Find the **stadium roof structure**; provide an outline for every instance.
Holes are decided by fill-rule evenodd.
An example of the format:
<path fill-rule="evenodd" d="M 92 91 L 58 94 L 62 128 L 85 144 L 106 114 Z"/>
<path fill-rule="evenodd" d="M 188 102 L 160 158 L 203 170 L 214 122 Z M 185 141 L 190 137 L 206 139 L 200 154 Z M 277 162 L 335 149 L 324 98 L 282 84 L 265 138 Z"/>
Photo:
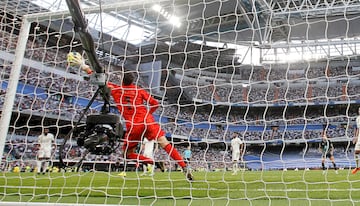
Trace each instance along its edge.
<path fill-rule="evenodd" d="M 188 3 L 181 1 L 166 1 L 161 4 L 165 11 L 170 11 L 176 14 L 182 21 L 181 29 L 171 28 L 165 24 L 159 25 L 161 32 L 156 36 L 177 39 L 196 39 L 228 43 L 241 44 L 245 45 L 251 42 L 261 46 L 278 41 L 327 39 L 357 37 L 360 33 L 359 23 L 360 1 L 344 1 L 338 0 L 326 1 L 294 0 L 288 1 L 280 0 L 272 1 L 258 0 L 260 1 L 250 0 L 233 1 L 231 0 L 211 1 L 193 0 Z M 148 15 L 144 10 L 139 10 L 139 16 L 144 17 L 151 22 L 156 20 L 157 16 Z"/>
<path fill-rule="evenodd" d="M 241 0 L 237 1 L 229 0 L 208 1 L 200 0 L 193 0 L 189 1 L 178 0 L 138 1 L 130 0 L 126 2 L 138 2 L 138 8 L 131 10 L 120 10 L 117 14 L 113 12 L 114 17 L 150 30 L 146 37 L 150 41 L 157 38 L 163 41 L 192 40 L 196 39 L 221 42 L 225 43 L 244 44 L 251 42 L 261 45 L 278 41 L 301 40 L 308 40 L 356 37 L 360 35 L 360 15 L 360 2 L 356 0 L 330 0 L 325 1 L 303 0 L 275 0 L 270 1 L 262 0 Z M 18 15 L 51 11 L 58 11 L 66 9 L 64 1 L 52 0 L 26 0 L 20 1 L 8 0 L 0 2 L 2 8 L 7 8 L 7 11 L 16 11 Z M 158 5 L 170 15 L 176 16 L 181 24 L 180 28 L 164 23 L 169 19 L 151 9 L 154 4 Z M 114 0 L 81 0 L 83 7 L 93 7 L 116 4 L 120 1 Z M 124 24 L 117 29 L 124 29 Z M 125 6 L 127 3 L 122 1 Z"/>
<path fill-rule="evenodd" d="M 109 38 L 115 38 L 123 41 L 117 41 L 120 45 L 117 50 L 117 56 L 124 52 L 125 43 L 128 52 L 146 54 L 156 51 L 169 51 L 169 49 L 184 51 L 190 49 L 184 43 L 189 44 L 197 42 L 214 42 L 221 43 L 224 50 L 224 54 L 220 61 L 225 61 L 219 64 L 224 65 L 234 62 L 234 49 L 228 49 L 227 44 L 250 46 L 263 49 L 285 48 L 308 46 L 359 44 L 360 28 L 360 1 L 356 0 L 292 0 L 288 1 L 282 0 L 237 0 L 219 0 L 213 1 L 205 0 L 144 0 L 140 1 L 132 0 L 125 1 L 109 0 L 82 0 L 80 5 L 87 10 L 89 25 L 96 31 L 106 33 Z M 0 10 L 5 7 L 7 12 L 16 12 L 16 16 L 46 12 L 67 12 L 66 2 L 57 0 L 9 0 L 0 2 Z M 52 24 L 54 31 L 61 27 L 70 29 L 72 25 L 69 18 L 62 22 Z M 103 21 L 100 10 L 107 10 L 111 18 L 119 22 L 109 21 Z M 209 59 L 209 65 L 213 64 L 212 59 L 213 54 L 210 52 L 203 57 Z M 169 23 L 172 17 L 176 17 L 178 25 Z M 207 50 L 204 46 L 201 50 Z M 105 24 L 109 22 L 113 24 Z"/>

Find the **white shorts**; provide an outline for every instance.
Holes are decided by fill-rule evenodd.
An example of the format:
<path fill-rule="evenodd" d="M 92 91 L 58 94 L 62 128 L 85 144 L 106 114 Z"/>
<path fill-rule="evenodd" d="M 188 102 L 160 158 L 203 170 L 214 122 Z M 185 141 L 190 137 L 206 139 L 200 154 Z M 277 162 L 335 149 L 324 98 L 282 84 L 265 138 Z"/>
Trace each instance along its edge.
<path fill-rule="evenodd" d="M 360 142 L 357 142 L 355 145 L 355 151 L 360 151 Z"/>
<path fill-rule="evenodd" d="M 43 149 L 40 149 L 38 152 L 38 158 L 50 158 L 51 156 L 51 148 L 50 150 L 46 149 L 47 150 Z"/>
<path fill-rule="evenodd" d="M 232 152 L 232 161 L 239 161 L 240 157 L 240 151 L 238 152 Z"/>
<path fill-rule="evenodd" d="M 153 159 L 155 159 L 153 157 L 153 153 L 144 153 L 143 155 L 148 158 Z"/>

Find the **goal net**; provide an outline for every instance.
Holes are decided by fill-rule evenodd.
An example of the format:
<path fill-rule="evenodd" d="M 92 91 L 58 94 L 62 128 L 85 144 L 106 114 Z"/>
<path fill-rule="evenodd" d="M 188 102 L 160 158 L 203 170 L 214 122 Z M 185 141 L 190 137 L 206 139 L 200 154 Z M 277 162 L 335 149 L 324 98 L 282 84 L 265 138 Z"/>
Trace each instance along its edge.
<path fill-rule="evenodd" d="M 119 137 L 111 147 L 114 151 L 107 153 L 85 146 L 100 143 L 78 141 L 84 133 L 73 131 L 78 126 L 85 127 L 87 118 L 104 111 L 104 98 L 95 95 L 102 82 L 87 81 L 90 77 L 77 66 L 67 64 L 68 52 L 80 52 L 88 65 L 92 63 L 79 26 L 74 24 L 74 19 L 65 1 L 45 0 L 6 0 L 0 2 L 0 106 L 1 110 L 0 131 L 1 170 L 0 181 L 0 205 L 64 205 L 68 204 L 149 205 L 353 205 L 360 204 L 360 174 L 352 174 L 356 167 L 353 138 L 357 129 L 356 122 L 360 100 L 358 92 L 360 88 L 359 33 L 359 2 L 341 0 L 319 1 L 178 1 L 152 0 L 136 1 L 88 0 L 80 1 L 80 9 L 85 18 L 86 31 L 91 37 L 96 58 L 104 70 L 109 81 L 120 84 L 124 66 L 138 74 L 135 83 L 158 100 L 160 106 L 153 114 L 171 143 L 187 163 L 187 167 L 194 175 L 194 181 L 188 181 L 177 163 L 160 147 L 154 150 L 155 172 L 151 175 L 140 161 L 131 161 L 125 157 L 122 150 L 123 140 Z M 53 136 L 50 159 L 41 159 L 39 139 L 47 128 Z M 111 97 L 109 111 L 121 117 Z M 236 135 L 244 144 L 236 145 L 231 143 Z M 140 140 L 138 153 L 143 153 Z M 126 125 L 122 117 L 120 124 Z M 323 140 L 325 135 L 330 142 Z"/>

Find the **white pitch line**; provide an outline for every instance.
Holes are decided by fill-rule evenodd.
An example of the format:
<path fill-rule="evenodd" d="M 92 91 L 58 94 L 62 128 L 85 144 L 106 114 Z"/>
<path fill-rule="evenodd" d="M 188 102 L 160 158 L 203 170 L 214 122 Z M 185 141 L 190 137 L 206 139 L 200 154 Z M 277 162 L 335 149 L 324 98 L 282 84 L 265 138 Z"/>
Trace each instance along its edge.
<path fill-rule="evenodd" d="M 0 186 L 0 188 L 24 189 L 45 189 L 49 190 L 54 189 L 64 189 L 91 190 L 115 190 L 122 189 L 143 190 L 192 190 L 205 191 L 203 190 L 210 191 L 208 190 L 215 191 L 219 190 L 224 191 L 244 191 L 265 192 L 284 192 L 282 191 L 291 192 L 316 192 L 320 190 L 318 189 L 265 189 L 261 188 L 257 189 L 242 189 L 214 188 L 201 188 L 193 187 L 171 188 L 162 187 L 164 188 L 145 187 L 104 187 L 106 186 L 99 187 L 65 187 L 67 188 L 61 187 L 43 187 L 23 186 Z M 332 188 L 325 191 L 360 191 L 360 188 L 354 188 L 342 189 Z"/>

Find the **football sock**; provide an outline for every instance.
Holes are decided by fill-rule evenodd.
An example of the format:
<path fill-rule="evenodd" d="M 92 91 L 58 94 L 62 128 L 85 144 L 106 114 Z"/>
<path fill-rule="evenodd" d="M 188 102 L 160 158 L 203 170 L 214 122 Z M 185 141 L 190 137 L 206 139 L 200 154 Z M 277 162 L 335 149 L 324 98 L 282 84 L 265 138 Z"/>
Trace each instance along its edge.
<path fill-rule="evenodd" d="M 333 162 L 334 169 L 337 170 L 336 164 L 337 163 Z"/>
<path fill-rule="evenodd" d="M 41 171 L 42 161 L 38 160 L 37 163 L 37 172 L 40 173 Z"/>
<path fill-rule="evenodd" d="M 359 154 L 355 154 L 355 156 L 356 168 L 359 168 Z"/>
<path fill-rule="evenodd" d="M 146 164 L 143 164 L 143 172 L 144 174 L 147 173 L 147 168 L 148 168 Z"/>
<path fill-rule="evenodd" d="M 237 163 L 233 163 L 233 172 L 237 172 L 238 170 L 238 164 Z"/>
<path fill-rule="evenodd" d="M 43 172 L 46 172 L 49 166 L 49 161 L 45 161 L 44 163 Z"/>
<path fill-rule="evenodd" d="M 325 163 L 322 163 L 322 169 L 325 170 L 326 168 L 325 167 Z"/>
<path fill-rule="evenodd" d="M 172 144 L 169 144 L 165 146 L 164 149 L 170 156 L 173 159 L 177 161 L 178 165 L 182 167 L 183 168 L 187 167 L 186 166 L 186 165 L 182 157 L 176 149 L 177 148 L 174 148 Z"/>

